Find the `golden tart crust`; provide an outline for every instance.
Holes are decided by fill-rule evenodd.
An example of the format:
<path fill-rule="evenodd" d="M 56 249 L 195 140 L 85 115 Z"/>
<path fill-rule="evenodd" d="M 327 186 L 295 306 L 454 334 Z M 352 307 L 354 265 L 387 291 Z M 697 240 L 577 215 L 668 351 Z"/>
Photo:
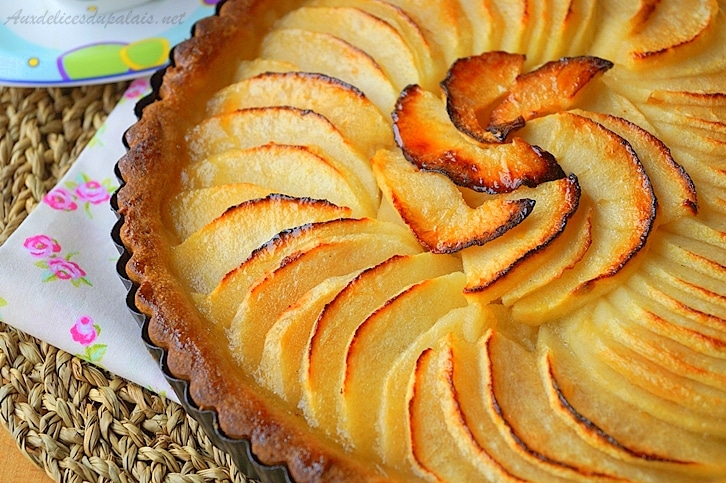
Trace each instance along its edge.
<path fill-rule="evenodd" d="M 591 408 L 590 399 L 616 375 L 628 383 L 612 388 L 623 411 L 636 407 L 641 419 L 661 431 L 669 426 L 647 411 L 662 400 L 683 389 L 684 406 L 698 414 L 677 430 L 696 439 L 704 411 L 725 397 L 721 316 L 726 310 L 717 287 L 725 269 L 716 262 L 726 251 L 724 232 L 726 206 L 722 165 L 710 166 L 714 174 L 695 174 L 695 188 L 686 172 L 708 164 L 690 159 L 696 145 L 690 137 L 674 148 L 675 157 L 689 158 L 685 171 L 671 158 L 669 148 L 632 123 L 599 112 L 626 114 L 674 139 L 671 129 L 681 123 L 704 137 L 710 126 L 716 133 L 706 146 L 722 146 L 725 83 L 723 62 L 703 48 L 724 38 L 724 4 L 703 1 L 700 7 L 713 13 L 667 23 L 680 2 L 644 3 L 627 14 L 589 1 L 562 9 L 565 2 L 518 3 L 508 12 L 495 2 L 435 2 L 398 17 L 389 3 L 376 0 L 344 1 L 400 20 L 397 29 L 415 49 L 410 58 L 421 74 L 407 86 L 397 72 L 371 82 L 387 95 L 351 93 L 374 102 L 396 136 L 369 143 L 371 172 L 361 176 L 354 196 L 366 197 L 366 175 L 377 182 L 383 194 L 374 194 L 359 209 L 379 204 L 386 228 L 373 228 L 358 220 L 357 237 L 294 248 L 265 274 L 269 278 L 307 257 L 320 264 L 346 243 L 355 248 L 374 241 L 365 230 L 381 230 L 380 259 L 354 248 L 348 269 L 298 295 L 312 298 L 350 285 L 363 272 L 372 277 L 418 256 L 426 250 L 437 268 L 382 304 L 443 313 L 435 328 L 418 328 L 423 337 L 396 346 L 380 331 L 389 316 L 376 310 L 357 333 L 402 354 L 415 349 L 404 414 L 409 418 L 439 412 L 438 402 L 465 424 L 441 427 L 441 444 L 464 447 L 478 463 L 453 470 L 429 466 L 437 456 L 426 449 L 428 434 L 411 421 L 388 421 L 393 429 L 408 424 L 414 451 L 395 462 L 375 454 L 387 445 L 400 452 L 396 436 L 376 442 L 361 423 L 361 405 L 345 406 L 352 431 L 345 435 L 328 414 L 319 412 L 329 399 L 291 401 L 290 390 L 269 383 L 258 367 L 272 367 L 258 343 L 233 339 L 242 315 L 221 324 L 212 286 L 187 271 L 179 247 L 206 243 L 175 229 L 169 206 L 188 187 L 188 167 L 199 162 L 193 136 L 212 136 L 208 100 L 238 80 L 240 61 L 261 55 L 286 56 L 262 40 L 280 18 L 291 32 L 308 20 L 309 11 L 287 17 L 301 2 L 230 0 L 215 15 L 196 24 L 193 37 L 175 48 L 171 63 L 156 86 L 156 99 L 144 107 L 140 120 L 124 135 L 129 151 L 117 164 L 123 184 L 117 195 L 117 211 L 122 219 L 119 236 L 130 257 L 124 272 L 135 285 L 134 304 L 148 319 L 148 339 L 164 351 L 164 363 L 172 377 L 186 381 L 193 405 L 216 414 L 221 436 L 250 440 L 254 457 L 266 465 L 285 464 L 295 481 L 319 481 L 460 478 L 472 474 L 510 481 L 551 477 L 552 481 L 675 478 L 723 479 L 726 467 L 712 462 L 726 451 L 724 414 L 713 414 L 713 428 L 702 428 L 713 451 L 702 459 L 669 457 L 618 442 L 574 406 Z M 526 404 L 534 412 L 547 405 L 554 411 L 549 423 L 600 449 L 607 462 L 590 469 L 581 460 L 593 456 L 545 454 L 543 434 L 526 434 L 526 421 L 506 413 L 517 404 L 508 378 L 530 391 L 543 391 Z M 488 102 L 499 102 L 488 132 L 472 125 L 473 113 L 448 106 L 433 92 L 441 80 L 452 100 L 462 89 L 457 80 L 480 61 L 500 70 L 506 86 Z M 689 276 L 710 302 L 690 310 L 682 326 L 666 323 L 665 308 L 647 303 L 649 295 L 679 305 L 684 284 L 673 290 L 656 285 L 671 275 L 659 261 L 678 249 L 690 253 L 698 271 L 711 264 L 714 273 Z M 597 244 L 598 216 L 618 212 L 634 228 L 617 247 L 622 258 L 605 262 L 591 256 L 601 273 L 582 271 L 571 281 L 551 274 L 566 271 L 551 254 L 558 249 L 579 262 Z M 594 151 L 603 146 L 642 190 L 622 189 L 623 197 L 610 198 L 598 181 L 619 174 L 609 163 L 589 170 L 576 143 Z M 573 35 L 573 50 L 589 45 L 598 55 L 611 54 L 613 62 L 583 56 L 563 61 L 547 58 L 563 49 L 547 41 L 544 18 L 561 14 L 563 35 Z M 306 198 L 299 210 L 310 210 L 309 222 L 326 225 L 334 238 L 336 219 L 351 217 L 351 209 Z M 567 79 L 596 87 L 570 90 L 555 101 L 527 98 L 541 75 L 546 80 Z M 255 212 L 252 205 L 288 203 L 293 197 L 250 189 L 255 195 L 214 220 Z M 465 389 L 491 404 L 489 428 L 465 419 L 476 413 L 471 398 L 457 399 L 457 392 Z M 591 389 L 577 387 L 585 366 L 609 375 Z M 461 366 L 473 363 L 492 380 L 488 386 L 469 381 Z M 424 111 L 426 122 L 442 121 L 430 129 L 449 143 L 439 145 L 416 128 Z M 261 257 L 300 233 L 285 232 L 251 255 Z M 366 376 L 350 369 L 341 391 L 366 395 L 354 378 Z M 669 366 L 679 376 L 647 379 L 649 367 Z M 421 39 L 406 21 L 424 23 L 438 18 L 440 30 L 424 29 Z M 434 194 L 434 201 L 423 199 L 408 183 L 414 177 Z M 279 105 L 280 115 L 312 118 L 319 114 Z M 507 161 L 521 158 L 525 175 L 511 180 Z M 526 277 L 527 269 L 542 279 L 557 278 L 549 291 Z M 521 288 L 528 283 L 530 293 L 545 294 L 552 304 L 544 308 Z M 605 34 L 594 35 L 592 24 L 597 15 L 606 15 Z M 499 52 L 475 56 L 486 49 L 534 53 L 529 59 Z M 698 374 L 701 355 L 714 363 L 712 374 Z M 497 451 L 525 464 L 508 466 L 497 463 Z M 337 144 L 352 164 L 335 169 L 355 171 L 356 155 Z M 436 218 L 436 205 L 454 206 L 451 216 Z M 229 281 L 245 270 L 236 264 L 223 270 Z M 425 306 L 438 290 L 457 295 Z M 306 159 L 330 161 L 320 150 L 300 154 Z M 716 253 L 708 260 L 696 260 L 705 243 Z M 696 191 L 707 198 L 703 215 L 697 215 Z M 347 361 L 365 357 L 365 351 L 348 348 Z M 482 25 L 505 36 L 475 36 Z M 610 330 L 607 322 L 623 319 L 618 303 L 631 314 Z M 508 169 L 485 171 L 481 158 Z M 371 69 L 387 65 L 357 54 Z M 485 443 L 487 430 L 506 443 Z M 539 239 L 524 244 L 522 232 L 538 234 Z M 656 35 L 679 26 L 682 36 Z M 406 339 L 405 331 L 390 329 L 397 341 Z M 510 158 L 497 158 L 500 147 L 512 151 Z M 518 29 L 511 19 L 527 19 L 528 26 Z M 696 241 L 677 243 L 691 230 Z M 412 292 L 423 297 L 418 305 L 407 298 Z M 663 340 L 663 351 L 654 348 L 652 340 Z M 379 33 L 396 34 L 378 22 Z M 638 333 L 654 336 L 640 345 Z M 389 88 L 401 97 L 392 105 Z M 213 120 L 223 126 L 233 115 Z M 460 73 L 448 67 L 468 63 Z M 577 345 L 592 342 L 593 352 Z M 461 226 L 480 229 L 462 234 Z M 676 192 L 675 200 L 658 195 Z M 699 407 L 701 394 L 711 398 Z M 522 5 L 528 15 L 515 16 Z M 318 0 L 317 7 L 335 2 Z"/>

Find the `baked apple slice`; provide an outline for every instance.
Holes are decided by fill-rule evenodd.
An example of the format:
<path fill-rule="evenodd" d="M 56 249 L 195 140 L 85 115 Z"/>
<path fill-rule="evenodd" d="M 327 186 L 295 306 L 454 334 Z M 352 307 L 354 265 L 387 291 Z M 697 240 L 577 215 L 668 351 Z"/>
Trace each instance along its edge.
<path fill-rule="evenodd" d="M 382 396 L 379 413 L 376 420 L 377 438 L 375 446 L 383 462 L 397 468 L 404 468 L 411 453 L 408 425 L 408 401 L 412 390 L 413 378 L 418 357 L 431 347 L 436 347 L 440 341 L 454 335 L 465 344 L 474 344 L 483 333 L 486 327 L 494 323 L 493 315 L 480 304 L 475 303 L 453 310 L 440 319 L 408 348 L 399 354 L 384 377 L 382 383 Z"/>
<path fill-rule="evenodd" d="M 515 196 L 534 200 L 535 204 L 532 213 L 523 221 L 513 228 L 504 236 L 477 247 L 470 247 L 462 251 L 462 260 L 467 279 L 466 292 L 477 294 L 481 302 L 488 302 L 499 298 L 511 288 L 517 285 L 520 279 L 528 277 L 528 268 L 532 266 L 532 260 L 537 260 L 536 253 L 548 250 L 548 246 L 563 232 L 570 218 L 579 206 L 580 188 L 575 175 L 563 179 L 542 184 L 535 188 L 521 188 L 513 193 L 502 195 L 496 200 L 511 199 Z"/>
<path fill-rule="evenodd" d="M 583 194 L 591 200 L 594 208 L 592 232 L 593 242 L 582 260 L 570 270 L 565 271 L 560 278 L 514 303 L 511 311 L 516 320 L 540 323 L 562 315 L 605 293 L 627 275 L 627 270 L 638 263 L 634 261 L 641 252 L 653 227 L 656 214 L 656 201 L 652 186 L 638 157 L 626 140 L 592 120 L 571 113 L 563 112 L 530 121 L 521 133 L 531 142 L 548 148 L 557 158 L 564 169 L 577 174 Z M 578 143 L 570 143 L 565 139 L 578 139 Z"/>
<path fill-rule="evenodd" d="M 425 247 L 434 253 L 453 253 L 473 245 L 482 245 L 500 236 L 520 223 L 531 213 L 534 203 L 531 199 L 493 198 L 472 209 L 465 201 L 462 195 L 448 178 L 438 173 L 422 171 L 406 161 L 398 151 L 381 150 L 372 158 L 371 163 L 380 187 L 388 201 L 398 212 L 401 218 Z"/>
<path fill-rule="evenodd" d="M 283 310 L 293 304 L 310 289 L 327 278 L 341 276 L 376 265 L 396 254 L 412 254 L 420 251 L 420 247 L 408 237 L 388 237 L 369 234 L 364 234 L 321 243 L 304 252 L 298 252 L 287 258 L 280 265 L 251 287 L 239 306 L 230 326 L 229 333 L 231 347 L 238 361 L 252 374 L 257 370 L 261 358 L 266 333 Z"/>
<path fill-rule="evenodd" d="M 214 154 L 185 168 L 182 173 L 182 182 L 185 188 L 193 189 L 235 183 L 249 183 L 266 188 L 271 191 L 297 197 L 309 197 L 317 199 L 325 199 L 337 205 L 351 207 L 353 217 L 374 216 L 377 208 L 359 179 L 349 167 L 323 152 L 315 146 L 296 146 L 271 143 L 244 149 L 233 149 Z"/>
<path fill-rule="evenodd" d="M 216 154 L 235 149 L 246 149 L 271 143 L 283 145 L 307 146 L 316 147 L 328 157 L 345 166 L 358 177 L 372 201 L 377 204 L 379 197 L 379 192 L 368 161 L 359 149 L 349 140 L 325 117 L 312 111 L 282 106 L 242 109 L 233 112 L 207 118 L 189 131 L 187 141 L 192 164 Z"/>
<path fill-rule="evenodd" d="M 171 250 L 171 262 L 181 277 L 193 292 L 208 293 L 221 281 L 225 274 L 237 266 L 248 257 L 257 247 L 285 229 L 296 227 L 309 223 L 350 216 L 350 209 L 339 207 L 327 201 L 291 197 L 277 194 L 272 194 L 264 198 L 247 201 L 229 209 L 222 215 L 193 234 Z M 221 245 L 219 240 L 225 240 Z M 220 246 L 226 247 L 220 251 Z"/>
<path fill-rule="evenodd" d="M 409 459 L 413 471 L 423 478 L 435 481 L 500 481 L 507 482 L 524 481 L 511 473 L 479 446 L 473 438 L 469 429 L 463 422 L 457 394 L 454 388 L 454 358 L 450 340 L 455 337 L 448 337 L 432 348 L 428 349 L 422 353 L 416 362 L 413 385 L 409 403 L 410 454 Z"/>
<path fill-rule="evenodd" d="M 580 56 L 551 61 L 532 71 L 519 75 L 506 96 L 492 109 L 486 130 L 493 134 L 496 139 L 504 141 L 511 132 L 521 127 L 526 122 L 537 117 L 568 109 L 575 104 L 577 97 L 594 77 L 612 68 L 613 64 L 609 61 L 594 56 Z"/>
<path fill-rule="evenodd" d="M 532 465 L 547 473 L 575 481 L 652 481 L 667 477 L 655 469 L 649 470 L 638 465 L 629 464 L 608 455 L 587 444 L 566 424 L 552 412 L 537 369 L 537 356 L 535 352 L 508 338 L 498 330 L 493 330 L 486 343 L 482 357 L 489 357 L 491 364 L 490 379 L 485 381 L 490 389 L 491 407 L 498 408 L 490 414 L 497 424 L 499 432 L 513 450 Z"/>
<path fill-rule="evenodd" d="M 695 433 L 681 429 L 653 416 L 615 395 L 627 391 L 628 385 L 620 379 L 617 385 L 613 385 L 611 372 L 607 372 L 602 366 L 595 366 L 578 356 L 587 350 L 587 339 L 578 340 L 575 347 L 569 345 L 548 327 L 544 327 L 540 332 L 538 351 L 539 370 L 553 411 L 590 445 L 619 459 L 641 465 L 650 465 L 673 473 L 671 478 L 678 478 L 679 472 L 684 480 L 698 474 L 703 475 L 716 474 L 723 469 L 726 456 L 722 448 L 703 432 Z M 636 415 L 642 423 L 637 427 L 625 423 L 625 418 L 630 419 Z M 632 399 L 637 391 L 630 385 Z M 569 335 L 564 335 L 572 343 Z"/>
<path fill-rule="evenodd" d="M 251 183 L 230 183 L 182 191 L 173 197 L 168 203 L 166 208 L 168 213 L 169 225 L 173 227 L 181 242 L 220 216 L 231 207 L 258 198 L 263 198 L 272 193 L 272 190 Z"/>
<path fill-rule="evenodd" d="M 348 274 L 327 278 L 300 297 L 283 311 L 279 315 L 265 335 L 261 358 L 256 375 L 256 380 L 292 405 L 296 405 L 301 401 L 300 371 L 311 332 L 318 318 L 325 307 L 359 272 L 355 271 Z"/>
<path fill-rule="evenodd" d="M 322 74 L 302 72 L 273 73 L 269 72 L 230 85 L 216 93 L 207 103 L 207 115 L 211 116 L 253 107 L 288 106 L 304 110 L 309 109 L 322 115 L 332 123 L 346 139 L 356 143 L 366 157 L 373 155 L 377 149 L 394 145 L 389 122 L 364 94 L 356 88 L 339 80 Z"/>
<path fill-rule="evenodd" d="M 424 91 L 421 87 L 414 85 L 403 90 L 393 113 L 394 131 L 397 142 L 407 160 L 421 169 L 443 173 L 458 185 L 482 192 L 499 193 L 512 191 L 520 186 L 535 186 L 540 183 L 564 177 L 564 173 L 551 155 L 516 137 L 509 143 L 480 145 L 461 135 L 449 118 L 444 101 L 431 92 Z"/>
<path fill-rule="evenodd" d="M 302 71 L 322 73 L 356 86 L 384 113 L 390 112 L 395 102 L 398 92 L 379 64 L 368 53 L 331 34 L 291 28 L 271 31 L 264 39 L 259 57 L 296 64 Z"/>
<path fill-rule="evenodd" d="M 321 242 L 329 242 L 347 237 L 378 233 L 384 237 L 407 237 L 414 243 L 416 242 L 405 227 L 372 219 L 337 218 L 326 222 L 308 224 L 278 233 L 256 248 L 250 256 L 235 268 L 227 273 L 221 281 L 207 297 L 201 305 L 203 312 L 215 323 L 227 328 L 236 312 L 238 307 L 252 286 L 278 267 L 288 258 L 299 252 L 304 252 Z"/>
<path fill-rule="evenodd" d="M 385 21 L 361 9 L 346 7 L 301 7 L 291 12 L 276 23 L 276 28 L 299 29 L 332 35 L 345 41 L 371 56 L 391 81 L 395 89 L 399 90 L 410 84 L 421 82 L 413 53 L 397 30 Z"/>
<path fill-rule="evenodd" d="M 563 231 L 548 245 L 546 250 L 532 254 L 526 270 L 515 271 L 513 279 L 515 283 L 506 283 L 511 286 L 501 297 L 502 304 L 507 307 L 511 306 L 514 302 L 535 290 L 544 286 L 551 281 L 557 279 L 567 270 L 572 268 L 581 261 L 585 254 L 592 244 L 592 219 L 594 208 L 585 200 L 581 199 L 575 212 L 569 219 Z"/>
<path fill-rule="evenodd" d="M 338 400 L 345 376 L 346 353 L 358 326 L 376 310 L 409 286 L 461 270 L 460 261 L 455 257 L 424 252 L 416 255 L 394 257 L 379 265 L 364 271 L 342 290 L 324 309 L 313 328 L 301 368 L 300 384 L 303 389 L 303 401 L 301 405 L 308 420 L 331 434 L 336 434 L 340 408 Z"/>
<path fill-rule="evenodd" d="M 490 143 L 502 141 L 492 133 L 484 129 L 487 121 L 496 102 L 509 91 L 522 71 L 525 59 L 524 54 L 512 54 L 500 51 L 494 51 L 459 59 L 449 68 L 446 78 L 442 81 L 441 86 L 446 97 L 446 107 L 450 120 L 459 131 L 482 143 Z"/>
<path fill-rule="evenodd" d="M 545 60 L 561 58 L 567 56 L 576 55 L 587 51 L 587 44 L 591 41 L 597 23 L 597 2 L 593 0 L 575 0 L 568 2 L 550 2 L 549 7 L 552 11 L 548 34 L 544 42 L 541 59 Z"/>
<path fill-rule="evenodd" d="M 234 82 L 239 82 L 261 75 L 268 73 L 277 73 L 296 72 L 301 69 L 293 63 L 268 59 L 255 58 L 251 60 L 244 60 L 240 62 L 234 77 Z"/>
<path fill-rule="evenodd" d="M 526 49 L 530 26 L 533 22 L 530 10 L 532 4 L 526 0 L 489 0 L 485 2 L 494 13 L 495 11 L 502 25 L 500 31 L 502 36 L 498 41 L 498 48 L 504 51 L 516 53 L 523 53 Z"/>
<path fill-rule="evenodd" d="M 420 26 L 400 7 L 384 0 L 313 0 L 307 4 L 316 7 L 346 7 L 359 9 L 381 19 L 396 29 L 410 49 L 415 59 L 417 69 L 422 76 L 421 83 L 428 88 L 434 88 L 439 74 L 444 68 L 443 58 L 439 55 L 434 55 L 430 44 Z"/>
<path fill-rule="evenodd" d="M 696 190 L 692 180 L 683 168 L 673 158 L 669 149 L 664 143 L 647 131 L 625 119 L 611 115 L 580 111 L 574 111 L 580 115 L 592 119 L 627 140 L 635 150 L 647 174 L 658 202 L 659 214 L 656 224 L 666 224 L 683 217 L 695 215 L 697 210 Z"/>

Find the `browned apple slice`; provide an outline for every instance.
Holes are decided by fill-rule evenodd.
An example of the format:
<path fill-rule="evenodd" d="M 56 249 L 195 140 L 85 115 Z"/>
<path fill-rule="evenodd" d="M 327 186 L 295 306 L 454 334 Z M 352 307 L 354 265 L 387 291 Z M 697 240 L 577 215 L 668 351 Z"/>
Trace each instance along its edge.
<path fill-rule="evenodd" d="M 409 237 L 414 241 L 407 229 L 395 224 L 369 219 L 338 218 L 325 222 L 309 224 L 279 233 L 256 248 L 250 256 L 227 274 L 208 296 L 202 305 L 202 310 L 212 321 L 226 327 L 234 316 L 240 303 L 254 284 L 282 264 L 284 260 L 298 252 L 303 252 L 322 242 L 328 242 L 341 239 L 345 237 L 376 233 L 384 237 Z"/>
<path fill-rule="evenodd" d="M 461 135 L 449 119 L 444 102 L 434 94 L 414 85 L 404 90 L 400 97 L 393 114 L 395 139 L 408 161 L 422 169 L 444 173 L 456 184 L 479 191 L 494 193 L 509 192 L 520 186 L 535 186 L 540 183 L 564 177 L 564 173 L 551 155 L 517 138 L 507 143 L 499 144 L 479 145 Z"/>
<path fill-rule="evenodd" d="M 475 208 L 469 207 L 461 194 L 450 180 L 441 174 L 422 171 L 406 161 L 398 151 L 381 150 L 372 158 L 371 163 L 380 186 L 389 203 L 397 210 L 403 220 L 426 248 L 436 253 L 452 253 L 473 245 L 482 245 L 498 237 L 518 224 L 530 214 L 534 204 L 531 199 L 516 199 L 494 198 Z"/>
<path fill-rule="evenodd" d="M 454 359 L 449 341 L 444 339 L 442 343 L 423 352 L 416 362 L 413 385 L 409 405 L 410 454 L 409 460 L 414 471 L 424 478 L 434 481 L 501 481 L 506 482 L 523 481 L 509 472 L 496 461 L 493 456 L 487 453 L 472 439 L 470 431 L 462 420 L 456 394 L 453 388 Z"/>
<path fill-rule="evenodd" d="M 232 183 L 183 191 L 173 197 L 167 205 L 168 218 L 182 241 L 220 216 L 229 208 L 250 200 L 264 197 L 270 194 L 272 190 L 250 183 Z"/>
<path fill-rule="evenodd" d="M 300 29 L 332 35 L 343 40 L 365 52 L 372 57 L 391 81 L 398 91 L 407 85 L 421 82 L 413 53 L 397 30 L 387 22 L 361 9 L 346 7 L 316 7 L 306 6 L 295 9 L 277 22 L 276 28 Z"/>
<path fill-rule="evenodd" d="M 222 184 L 249 183 L 264 187 L 270 191 L 297 197 L 309 197 L 317 199 L 325 199 L 335 204 L 351 208 L 353 217 L 375 216 L 377 207 L 359 178 L 349 167 L 323 152 L 315 146 L 295 146 L 270 143 L 243 149 L 233 149 L 212 155 L 185 168 L 182 174 L 182 183 L 187 188 L 209 187 Z"/>
<path fill-rule="evenodd" d="M 649 179 L 631 146 L 621 137 L 592 120 L 571 113 L 563 112 L 531 121 L 523 132 L 529 140 L 552 151 L 566 170 L 577 174 L 582 191 L 593 203 L 593 243 L 581 261 L 558 279 L 514 303 L 512 311 L 516 320 L 543 321 L 558 317 L 610 290 L 623 277 L 627 277 L 627 268 L 634 269 L 636 256 L 641 254 L 652 228 L 656 214 L 656 201 Z M 567 138 L 579 139 L 577 143 L 567 142 Z"/>
<path fill-rule="evenodd" d="M 332 433 L 336 432 L 339 409 L 338 399 L 345 375 L 346 353 L 356 329 L 372 313 L 409 286 L 462 269 L 460 262 L 456 257 L 425 252 L 413 256 L 395 257 L 362 273 L 340 292 L 325 308 L 312 331 L 307 352 L 307 357 L 303 359 L 300 384 L 303 388 L 303 408 L 307 418 L 320 427 Z"/>
<path fill-rule="evenodd" d="M 532 71 L 518 76 L 508 95 L 498 104 L 492 110 L 487 128 L 498 140 L 505 140 L 510 133 L 531 119 L 570 108 L 575 102 L 577 96 L 595 76 L 602 74 L 613 66 L 611 62 L 597 57 L 587 56 L 580 56 L 551 61 Z"/>
<path fill-rule="evenodd" d="M 281 312 L 295 302 L 313 287 L 327 278 L 341 276 L 376 265 L 396 254 L 411 254 L 420 252 L 420 247 L 408 237 L 380 236 L 376 234 L 363 234 L 321 243 L 304 252 L 299 252 L 283 260 L 282 264 L 257 283 L 251 287 L 240 305 L 230 326 L 229 335 L 232 349 L 237 360 L 248 370 L 253 373 L 257 370 L 262 354 L 266 334 Z"/>
<path fill-rule="evenodd" d="M 345 138 L 356 144 L 366 156 L 372 156 L 377 149 L 394 145 L 389 122 L 364 94 L 356 88 L 339 80 L 322 74 L 301 72 L 272 73 L 268 72 L 230 85 L 216 93 L 207 103 L 207 115 L 211 116 L 231 112 L 236 110 L 255 107 L 288 106 L 300 109 L 310 109 L 324 116 L 338 129 Z"/>
<path fill-rule="evenodd" d="M 654 240 L 652 250 L 668 259 L 697 271 L 702 274 L 714 278 L 722 284 L 726 284 L 726 251 L 717 244 L 711 244 L 695 239 L 691 236 L 693 232 L 684 233 L 677 231 L 670 233 L 664 230 Z"/>
<path fill-rule="evenodd" d="M 580 354 L 587 350 L 587 343 L 584 339 L 577 342 L 576 346 L 568 346 L 547 326 L 540 333 L 538 357 L 541 376 L 553 411 L 590 445 L 617 458 L 643 465 L 651 465 L 672 472 L 672 477 L 715 474 L 724 469 L 725 456 L 723 448 L 713 442 L 712 437 L 705 434 L 686 431 L 664 422 L 615 395 L 629 386 L 621 380 L 616 385 L 610 380 L 613 375 L 600 366 L 594 367 L 587 357 L 581 359 Z M 635 416 L 641 422 L 637 425 L 628 424 Z M 633 393 L 638 392 L 631 386 Z"/>
<path fill-rule="evenodd" d="M 673 158 L 669 149 L 664 143 L 648 132 L 636 125 L 622 118 L 610 115 L 578 111 L 577 113 L 594 120 L 627 140 L 634 148 L 652 184 L 655 195 L 658 201 L 659 215 L 658 224 L 666 224 L 683 217 L 696 215 L 697 207 L 696 190 L 691 179 L 684 169 Z"/>
<path fill-rule="evenodd" d="M 525 56 L 521 54 L 512 54 L 500 51 L 494 51 L 459 59 L 451 66 L 441 86 L 446 97 L 446 108 L 451 121 L 458 130 L 478 141 L 484 143 L 501 141 L 484 128 L 481 120 L 488 120 L 495 101 L 499 100 L 513 86 L 518 75 L 522 72 Z"/>
<path fill-rule="evenodd" d="M 377 204 L 379 193 L 368 160 L 357 147 L 323 116 L 311 111 L 282 106 L 264 108 L 248 108 L 208 118 L 189 131 L 187 141 L 192 162 L 197 162 L 216 154 L 235 149 L 246 149 L 273 143 L 282 145 L 305 146 L 315 147 L 347 168 L 358 177 L 372 201 Z"/>
<path fill-rule="evenodd" d="M 531 267 L 530 259 L 536 259 L 535 254 L 547 250 L 549 245 L 563 232 L 570 218 L 577 208 L 580 196 L 580 189 L 576 177 L 571 175 L 567 178 L 542 184 L 535 188 L 521 188 L 514 193 L 502 196 L 510 199 L 515 193 L 519 197 L 524 196 L 535 201 L 534 210 L 525 220 L 511 229 L 507 236 L 501 237 L 481 246 L 468 248 L 462 252 L 462 260 L 467 279 L 466 292 L 476 293 L 482 302 L 488 302 L 499 298 L 512 287 L 516 286 L 521 278 L 528 278 L 527 267 Z"/>
<path fill-rule="evenodd" d="M 272 31 L 266 35 L 262 45 L 260 57 L 292 63 L 298 66 L 302 71 L 317 72 L 337 78 L 358 88 L 384 113 L 390 112 L 395 102 L 397 91 L 381 67 L 368 53 L 333 35 L 301 29 L 281 29 Z"/>
<path fill-rule="evenodd" d="M 347 7 L 359 9 L 377 17 L 393 26 L 401 35 L 415 57 L 417 68 L 422 75 L 422 85 L 433 89 L 438 81 L 440 74 L 445 69 L 443 56 L 434 54 L 432 48 L 421 27 L 412 19 L 410 15 L 398 6 L 384 0 L 314 0 L 308 3 L 312 6 L 337 7 Z"/>
<path fill-rule="evenodd" d="M 249 257 L 253 250 L 276 234 L 286 229 L 300 226 L 312 222 L 329 220 L 349 216 L 350 210 L 324 201 L 273 194 L 264 198 L 251 200 L 229 209 L 223 215 L 193 234 L 171 251 L 172 263 L 180 277 L 186 282 L 192 291 L 202 293 L 209 293 L 227 273 Z"/>

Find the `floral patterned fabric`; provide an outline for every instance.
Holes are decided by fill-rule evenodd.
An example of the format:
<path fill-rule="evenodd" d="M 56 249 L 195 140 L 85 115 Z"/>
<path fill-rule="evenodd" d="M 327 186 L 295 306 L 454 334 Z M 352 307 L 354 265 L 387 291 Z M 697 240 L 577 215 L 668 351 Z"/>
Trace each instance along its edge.
<path fill-rule="evenodd" d="M 113 172 L 114 165 L 124 152 L 121 136 L 135 120 L 133 109 L 136 102 L 149 91 L 148 78 L 133 81 L 118 105 L 63 179 L 44 197 L 42 202 L 0 248 L 0 320 L 25 332 L 147 388 L 175 398 L 157 365 L 143 344 L 138 326 L 125 305 L 125 289 L 115 270 L 118 254 L 109 236 L 115 219 L 108 202 L 117 185 Z"/>

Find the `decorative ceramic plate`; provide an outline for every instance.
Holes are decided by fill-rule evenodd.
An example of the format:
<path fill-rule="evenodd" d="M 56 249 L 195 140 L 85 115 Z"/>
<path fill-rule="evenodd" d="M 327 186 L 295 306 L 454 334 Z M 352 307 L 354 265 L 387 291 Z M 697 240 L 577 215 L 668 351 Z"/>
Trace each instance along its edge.
<path fill-rule="evenodd" d="M 198 20 L 213 13 L 218 0 L 35 0 L 31 2 L 0 2 L 0 84 L 28 86 L 60 86 L 120 81 L 149 74 L 167 62 L 170 48 L 189 36 L 192 25 Z"/>

